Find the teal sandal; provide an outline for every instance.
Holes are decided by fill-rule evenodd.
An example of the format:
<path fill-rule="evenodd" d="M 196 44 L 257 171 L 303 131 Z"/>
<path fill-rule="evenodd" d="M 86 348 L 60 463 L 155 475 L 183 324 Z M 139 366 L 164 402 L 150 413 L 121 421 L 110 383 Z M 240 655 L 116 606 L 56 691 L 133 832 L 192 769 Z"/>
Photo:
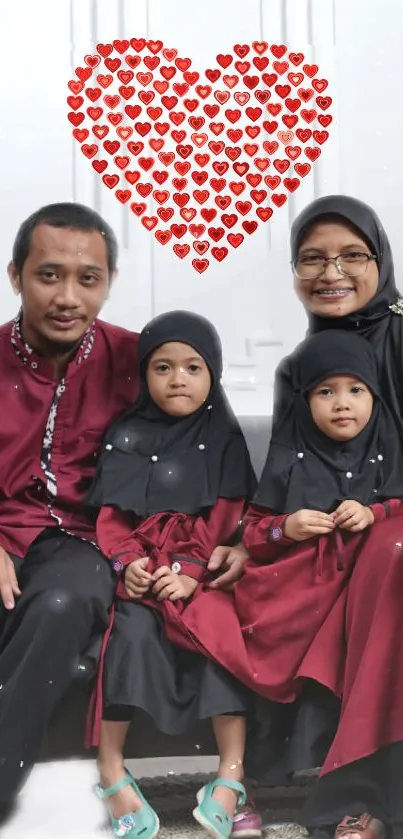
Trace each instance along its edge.
<path fill-rule="evenodd" d="M 217 778 L 207 785 L 200 789 L 197 795 L 198 806 L 193 811 L 193 815 L 196 821 L 208 831 L 212 835 L 220 839 L 229 839 L 233 828 L 233 819 L 229 817 L 221 804 L 212 797 L 216 787 L 223 786 L 233 790 L 238 793 L 238 801 L 237 806 L 241 807 L 245 806 L 247 799 L 247 794 L 244 785 L 236 781 L 223 778 Z"/>
<path fill-rule="evenodd" d="M 114 836 L 126 839 L 153 839 L 158 836 L 160 825 L 158 816 L 145 799 L 133 777 L 129 771 L 125 769 L 126 776 L 110 787 L 105 788 L 97 784 L 95 790 L 98 797 L 105 802 L 111 797 L 120 791 L 125 787 L 130 785 L 142 802 L 142 807 L 136 812 L 132 812 L 116 819 L 110 812 L 108 808 L 111 825 Z"/>

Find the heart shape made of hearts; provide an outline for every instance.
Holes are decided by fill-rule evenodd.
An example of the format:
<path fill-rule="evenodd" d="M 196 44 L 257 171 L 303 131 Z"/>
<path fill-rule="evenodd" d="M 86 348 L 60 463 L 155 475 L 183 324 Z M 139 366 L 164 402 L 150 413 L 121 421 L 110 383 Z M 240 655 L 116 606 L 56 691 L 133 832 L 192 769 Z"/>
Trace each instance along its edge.
<path fill-rule="evenodd" d="M 230 248 L 236 249 L 282 206 L 310 172 L 329 136 L 331 96 L 325 93 L 329 82 L 319 76 L 319 66 L 306 62 L 304 54 L 288 51 L 287 46 L 258 41 L 247 44 L 235 44 L 232 51 L 216 55 L 216 65 L 205 70 L 203 75 L 193 69 L 191 59 L 179 57 L 177 49 L 165 47 L 162 41 L 133 38 L 96 45 L 96 54 L 84 56 L 83 66 L 76 68 L 76 78 L 68 82 L 68 119 L 83 154 L 121 204 L 126 205 L 162 246 L 170 245 L 179 259 L 190 258 L 194 269 L 201 274 L 210 266 L 210 256 L 220 264 L 228 256 Z"/>

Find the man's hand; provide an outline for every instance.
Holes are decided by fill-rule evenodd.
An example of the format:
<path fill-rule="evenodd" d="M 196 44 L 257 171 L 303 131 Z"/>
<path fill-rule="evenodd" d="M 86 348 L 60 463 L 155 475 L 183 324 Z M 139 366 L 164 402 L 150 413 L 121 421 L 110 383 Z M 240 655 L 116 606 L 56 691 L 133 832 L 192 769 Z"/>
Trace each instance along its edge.
<path fill-rule="evenodd" d="M 353 532 L 358 532 L 363 530 L 374 522 L 374 516 L 372 511 L 369 507 L 361 505 L 359 502 L 351 500 L 344 500 L 339 506 L 333 515 L 335 525 L 343 529 Z"/>
<path fill-rule="evenodd" d="M 150 588 L 152 583 L 152 575 L 148 572 L 146 570 L 149 559 L 150 558 L 146 556 L 135 560 L 127 566 L 124 577 L 124 584 L 127 592 L 131 599 L 137 600 L 141 599 Z"/>
<path fill-rule="evenodd" d="M 296 512 L 287 517 L 283 531 L 286 538 L 296 541 L 303 541 L 318 535 L 323 535 L 328 534 L 334 530 L 335 524 L 333 517 L 325 513 L 303 509 Z"/>
<path fill-rule="evenodd" d="M 9 555 L 0 546 L 0 597 L 6 609 L 11 611 L 15 606 L 15 597 L 21 596 L 21 591 L 18 585 L 14 564 Z"/>
<path fill-rule="evenodd" d="M 192 596 L 198 584 L 198 581 L 186 575 L 180 575 L 173 572 L 168 566 L 162 566 L 153 575 L 154 584 L 152 590 L 159 601 L 168 599 L 173 602 L 182 599 L 187 599 Z"/>
<path fill-rule="evenodd" d="M 214 572 L 218 570 L 222 571 L 220 577 L 215 580 L 210 584 L 210 588 L 217 589 L 231 590 L 233 586 L 241 577 L 244 571 L 244 565 L 249 556 L 249 554 L 241 542 L 237 545 L 232 547 L 224 546 L 220 546 L 216 547 L 211 556 L 208 565 L 208 570 Z"/>

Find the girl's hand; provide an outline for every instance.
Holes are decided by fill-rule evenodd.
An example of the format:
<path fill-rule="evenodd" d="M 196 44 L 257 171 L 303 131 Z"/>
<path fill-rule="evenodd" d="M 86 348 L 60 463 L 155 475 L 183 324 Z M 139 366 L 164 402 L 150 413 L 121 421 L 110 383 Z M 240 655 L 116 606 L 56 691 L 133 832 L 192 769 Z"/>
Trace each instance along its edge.
<path fill-rule="evenodd" d="M 182 599 L 187 599 L 191 597 L 197 587 L 198 582 L 192 578 L 186 575 L 179 575 L 166 566 L 162 566 L 153 575 L 154 584 L 152 588 L 153 593 L 157 596 L 157 600 L 161 601 L 168 599 L 173 602 Z"/>
<path fill-rule="evenodd" d="M 135 560 L 127 566 L 124 577 L 124 584 L 127 592 L 130 597 L 135 600 L 141 599 L 150 588 L 152 583 L 152 575 L 148 572 L 146 570 L 149 559 L 149 557 L 143 557 Z"/>
<path fill-rule="evenodd" d="M 361 505 L 359 502 L 351 500 L 344 500 L 339 506 L 333 514 L 333 518 L 335 525 L 343 529 L 353 532 L 358 532 L 373 524 L 374 520 L 374 516 L 372 511 L 369 507 Z"/>
<path fill-rule="evenodd" d="M 303 541 L 318 535 L 324 535 L 333 531 L 335 526 L 333 516 L 317 511 L 306 510 L 302 509 L 292 514 L 287 517 L 283 530 L 284 535 L 289 539 L 296 541 Z"/>

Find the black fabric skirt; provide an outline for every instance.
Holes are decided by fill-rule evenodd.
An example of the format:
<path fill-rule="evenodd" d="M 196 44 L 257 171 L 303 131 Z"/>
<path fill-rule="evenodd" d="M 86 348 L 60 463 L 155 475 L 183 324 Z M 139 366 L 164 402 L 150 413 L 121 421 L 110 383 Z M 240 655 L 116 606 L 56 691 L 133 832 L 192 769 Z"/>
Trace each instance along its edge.
<path fill-rule="evenodd" d="M 250 705 L 250 692 L 230 674 L 218 665 L 197 653 L 193 653 L 175 646 L 166 637 L 162 617 L 153 609 L 138 603 L 118 601 L 115 610 L 115 620 L 105 658 L 103 693 L 103 720 L 131 720 L 133 709 L 138 708 L 149 714 L 160 731 L 172 735 L 180 735 L 191 729 L 198 721 L 223 714 L 247 715 Z"/>
<path fill-rule="evenodd" d="M 318 780 L 309 794 L 302 812 L 301 823 L 309 829 L 311 835 L 318 838 L 333 837 L 336 825 L 347 815 L 352 817 L 359 816 L 366 812 L 381 820 L 388 827 L 388 839 L 403 839 L 403 743 L 399 742 L 383 748 L 371 756 L 354 762 L 327 774 Z"/>
<path fill-rule="evenodd" d="M 253 711 L 250 715 L 245 760 L 245 770 L 248 777 L 268 786 L 287 785 L 292 779 L 295 773 L 310 769 L 316 769 L 322 765 L 332 742 L 338 724 L 341 703 L 331 692 L 314 681 L 307 682 L 297 700 L 288 704 L 276 703 L 255 695 L 253 702 Z"/>

